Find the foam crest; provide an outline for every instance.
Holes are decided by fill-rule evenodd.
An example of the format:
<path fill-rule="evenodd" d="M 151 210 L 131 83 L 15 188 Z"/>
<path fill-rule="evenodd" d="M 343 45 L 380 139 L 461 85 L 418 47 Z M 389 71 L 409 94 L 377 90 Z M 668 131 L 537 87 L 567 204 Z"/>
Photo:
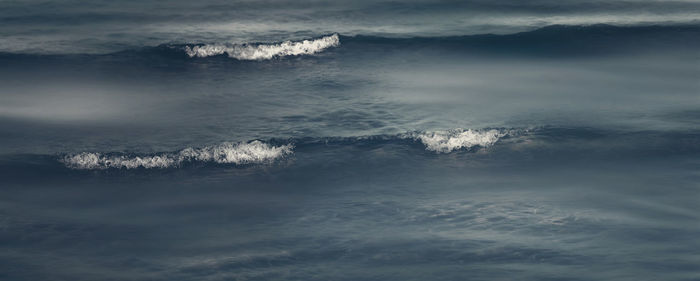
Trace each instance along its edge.
<path fill-rule="evenodd" d="M 489 130 L 455 129 L 453 130 L 416 133 L 410 136 L 414 139 L 420 141 L 426 146 L 426 150 L 428 150 L 440 153 L 448 153 L 455 150 L 466 149 L 470 149 L 477 146 L 484 147 L 490 146 L 496 143 L 499 139 L 508 134 L 507 132 L 501 131 L 494 129 Z"/>
<path fill-rule="evenodd" d="M 267 162 L 292 153 L 292 145 L 274 146 L 258 141 L 254 141 L 249 143 L 223 143 L 215 146 L 211 146 L 199 149 L 189 148 L 183 150 L 178 153 L 178 158 L 184 161 L 192 159 L 204 162 L 211 162 L 233 164 L 241 165 L 244 164 L 254 164 Z"/>
<path fill-rule="evenodd" d="M 209 162 L 241 165 L 250 164 L 258 164 L 267 163 L 292 153 L 293 145 L 274 146 L 258 141 L 253 141 L 246 143 L 230 143 L 228 142 L 202 148 L 187 148 L 175 153 L 163 153 L 158 155 L 148 156 L 111 156 L 98 153 L 85 152 L 66 156 L 61 160 L 67 167 L 75 169 L 110 169 L 108 168 L 127 169 L 144 168 L 148 169 L 155 168 L 166 168 L 175 167 L 187 162 Z"/>
<path fill-rule="evenodd" d="M 232 58 L 240 60 L 263 60 L 286 56 L 309 55 L 317 53 L 331 47 L 335 47 L 339 46 L 340 42 L 338 34 L 331 35 L 312 40 L 294 41 L 287 41 L 275 44 L 210 44 L 198 46 L 186 46 L 185 51 L 189 57 L 205 57 L 221 55 L 225 54 Z"/>

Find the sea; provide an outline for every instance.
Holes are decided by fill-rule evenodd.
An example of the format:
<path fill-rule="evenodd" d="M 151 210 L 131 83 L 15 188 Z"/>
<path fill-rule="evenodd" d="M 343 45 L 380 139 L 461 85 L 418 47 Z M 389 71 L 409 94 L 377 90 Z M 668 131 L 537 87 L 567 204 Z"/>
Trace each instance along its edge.
<path fill-rule="evenodd" d="M 700 280 L 700 24 L 581 24 L 551 24 L 515 30 L 438 34 L 353 31 L 351 27 L 321 33 L 274 31 L 255 41 L 184 39 L 177 37 L 153 44 L 146 41 L 106 44 L 112 41 L 51 41 L 50 31 L 41 36 L 2 33 L 7 40 L 0 53 L 0 280 L 620 280 Z M 5 17 L 3 21 L 18 25 L 27 19 Z M 67 21 L 46 16 L 43 21 Z"/>

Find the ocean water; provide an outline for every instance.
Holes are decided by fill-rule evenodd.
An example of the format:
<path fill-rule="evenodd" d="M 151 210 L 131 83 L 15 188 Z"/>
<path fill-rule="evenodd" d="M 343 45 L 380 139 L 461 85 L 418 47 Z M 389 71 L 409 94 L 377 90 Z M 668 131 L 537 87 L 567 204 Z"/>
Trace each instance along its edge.
<path fill-rule="evenodd" d="M 700 27 L 696 24 L 659 25 L 555 25 L 519 32 L 467 35 L 410 33 L 405 36 L 386 36 L 381 32 L 316 32 L 292 34 L 293 40 L 229 41 L 186 40 L 136 46 L 123 43 L 106 52 L 70 52 L 25 48 L 21 35 L 9 35 L 0 62 L 0 280 L 700 280 L 700 50 Z M 17 18 L 3 20 L 14 23 L 29 19 Z"/>

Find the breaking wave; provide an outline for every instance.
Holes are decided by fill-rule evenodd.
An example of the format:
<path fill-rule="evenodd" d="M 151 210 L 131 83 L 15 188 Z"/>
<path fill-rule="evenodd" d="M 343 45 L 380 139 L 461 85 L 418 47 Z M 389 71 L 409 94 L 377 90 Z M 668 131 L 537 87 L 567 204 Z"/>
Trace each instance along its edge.
<path fill-rule="evenodd" d="M 493 145 L 503 137 L 513 133 L 510 131 L 491 129 L 490 130 L 456 129 L 451 130 L 413 133 L 407 136 L 421 142 L 426 146 L 426 150 L 433 151 L 439 153 L 448 153 L 456 150 L 467 149 L 471 149 L 475 147 L 487 147 Z"/>
<path fill-rule="evenodd" d="M 454 129 L 439 131 L 418 131 L 395 135 L 381 135 L 350 137 L 307 138 L 279 140 L 269 140 L 273 143 L 287 143 L 277 146 L 256 140 L 249 142 L 226 142 L 216 145 L 199 148 L 188 148 L 177 151 L 144 156 L 137 156 L 126 154 L 87 152 L 65 155 L 60 160 L 67 168 L 78 169 L 129 169 L 144 168 L 149 169 L 158 168 L 162 169 L 178 167 L 185 163 L 196 162 L 209 162 L 213 163 L 242 165 L 271 163 L 275 160 L 292 154 L 295 147 L 302 148 L 312 146 L 334 144 L 338 145 L 364 143 L 373 143 L 378 144 L 387 143 L 406 144 L 419 143 L 424 146 L 425 150 L 440 154 L 458 151 L 472 151 L 492 146 L 505 137 L 515 137 L 528 132 L 528 130 L 510 129 Z"/>
<path fill-rule="evenodd" d="M 258 141 L 253 141 L 248 143 L 230 143 L 228 142 L 202 148 L 187 148 L 175 153 L 163 153 L 158 155 L 146 156 L 104 155 L 100 153 L 85 152 L 66 156 L 61 160 L 67 167 L 75 169 L 96 169 L 123 168 L 127 169 L 144 168 L 148 169 L 155 168 L 166 168 L 175 167 L 187 162 L 209 162 L 241 165 L 248 164 L 256 164 L 267 163 L 292 153 L 293 145 L 274 146 Z"/>
<path fill-rule="evenodd" d="M 212 44 L 189 46 L 184 47 L 186 54 L 190 57 L 207 57 L 227 54 L 228 57 L 240 60 L 260 60 L 271 59 L 277 57 L 304 55 L 309 55 L 317 53 L 331 47 L 336 47 L 340 45 L 339 34 L 331 35 L 312 40 L 294 41 L 287 41 L 275 44 Z"/>

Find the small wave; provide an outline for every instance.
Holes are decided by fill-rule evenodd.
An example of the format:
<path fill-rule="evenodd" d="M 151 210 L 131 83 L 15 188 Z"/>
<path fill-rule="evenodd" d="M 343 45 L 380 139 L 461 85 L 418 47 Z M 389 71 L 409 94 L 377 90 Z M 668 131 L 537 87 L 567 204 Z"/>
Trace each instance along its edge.
<path fill-rule="evenodd" d="M 74 169 L 110 169 L 108 168 L 127 169 L 144 168 L 148 169 L 155 168 L 166 168 L 175 167 L 187 162 L 199 161 L 200 162 L 213 162 L 223 164 L 234 164 L 238 165 L 267 163 L 292 153 L 293 146 L 289 144 L 280 146 L 274 146 L 258 141 L 254 141 L 246 143 L 233 143 L 227 142 L 212 146 L 208 146 L 203 148 L 187 148 L 175 153 L 165 153 L 157 155 L 147 156 L 104 155 L 100 153 L 85 152 L 66 156 L 61 161 L 68 167 Z"/>
<path fill-rule="evenodd" d="M 169 152 L 143 156 L 138 156 L 114 153 L 85 152 L 63 156 L 60 161 L 68 167 L 74 169 L 129 169 L 144 168 L 149 169 L 178 167 L 184 163 L 197 162 L 208 162 L 222 164 L 233 164 L 240 165 L 269 163 L 292 153 L 295 147 L 303 148 L 311 146 L 334 144 L 341 145 L 362 143 L 367 144 L 380 144 L 393 143 L 398 144 L 421 143 L 429 151 L 440 154 L 463 150 L 470 151 L 491 146 L 498 142 L 505 137 L 516 137 L 525 134 L 530 130 L 512 129 L 453 129 L 440 131 L 417 131 L 394 135 L 383 135 L 344 137 L 307 138 L 293 139 L 270 139 L 271 143 L 288 143 L 284 145 L 275 146 L 261 141 L 242 142 L 236 143 L 226 142 L 216 145 L 199 148 L 187 148 L 174 152 Z"/>
<path fill-rule="evenodd" d="M 212 44 L 192 46 L 186 46 L 185 51 L 189 57 L 205 57 L 221 55 L 225 54 L 232 58 L 240 60 L 260 60 L 271 59 L 277 57 L 304 55 L 309 55 L 317 53 L 331 47 L 335 47 L 339 46 L 340 42 L 338 33 L 312 40 L 294 41 L 287 41 L 276 44 Z"/>
<path fill-rule="evenodd" d="M 433 151 L 439 153 L 448 153 L 457 150 L 466 149 L 470 149 L 474 147 L 487 147 L 492 145 L 499 141 L 501 138 L 509 134 L 509 131 L 506 131 L 494 129 L 487 130 L 459 129 L 455 129 L 451 130 L 413 133 L 406 136 L 422 142 L 426 146 L 426 150 Z"/>

